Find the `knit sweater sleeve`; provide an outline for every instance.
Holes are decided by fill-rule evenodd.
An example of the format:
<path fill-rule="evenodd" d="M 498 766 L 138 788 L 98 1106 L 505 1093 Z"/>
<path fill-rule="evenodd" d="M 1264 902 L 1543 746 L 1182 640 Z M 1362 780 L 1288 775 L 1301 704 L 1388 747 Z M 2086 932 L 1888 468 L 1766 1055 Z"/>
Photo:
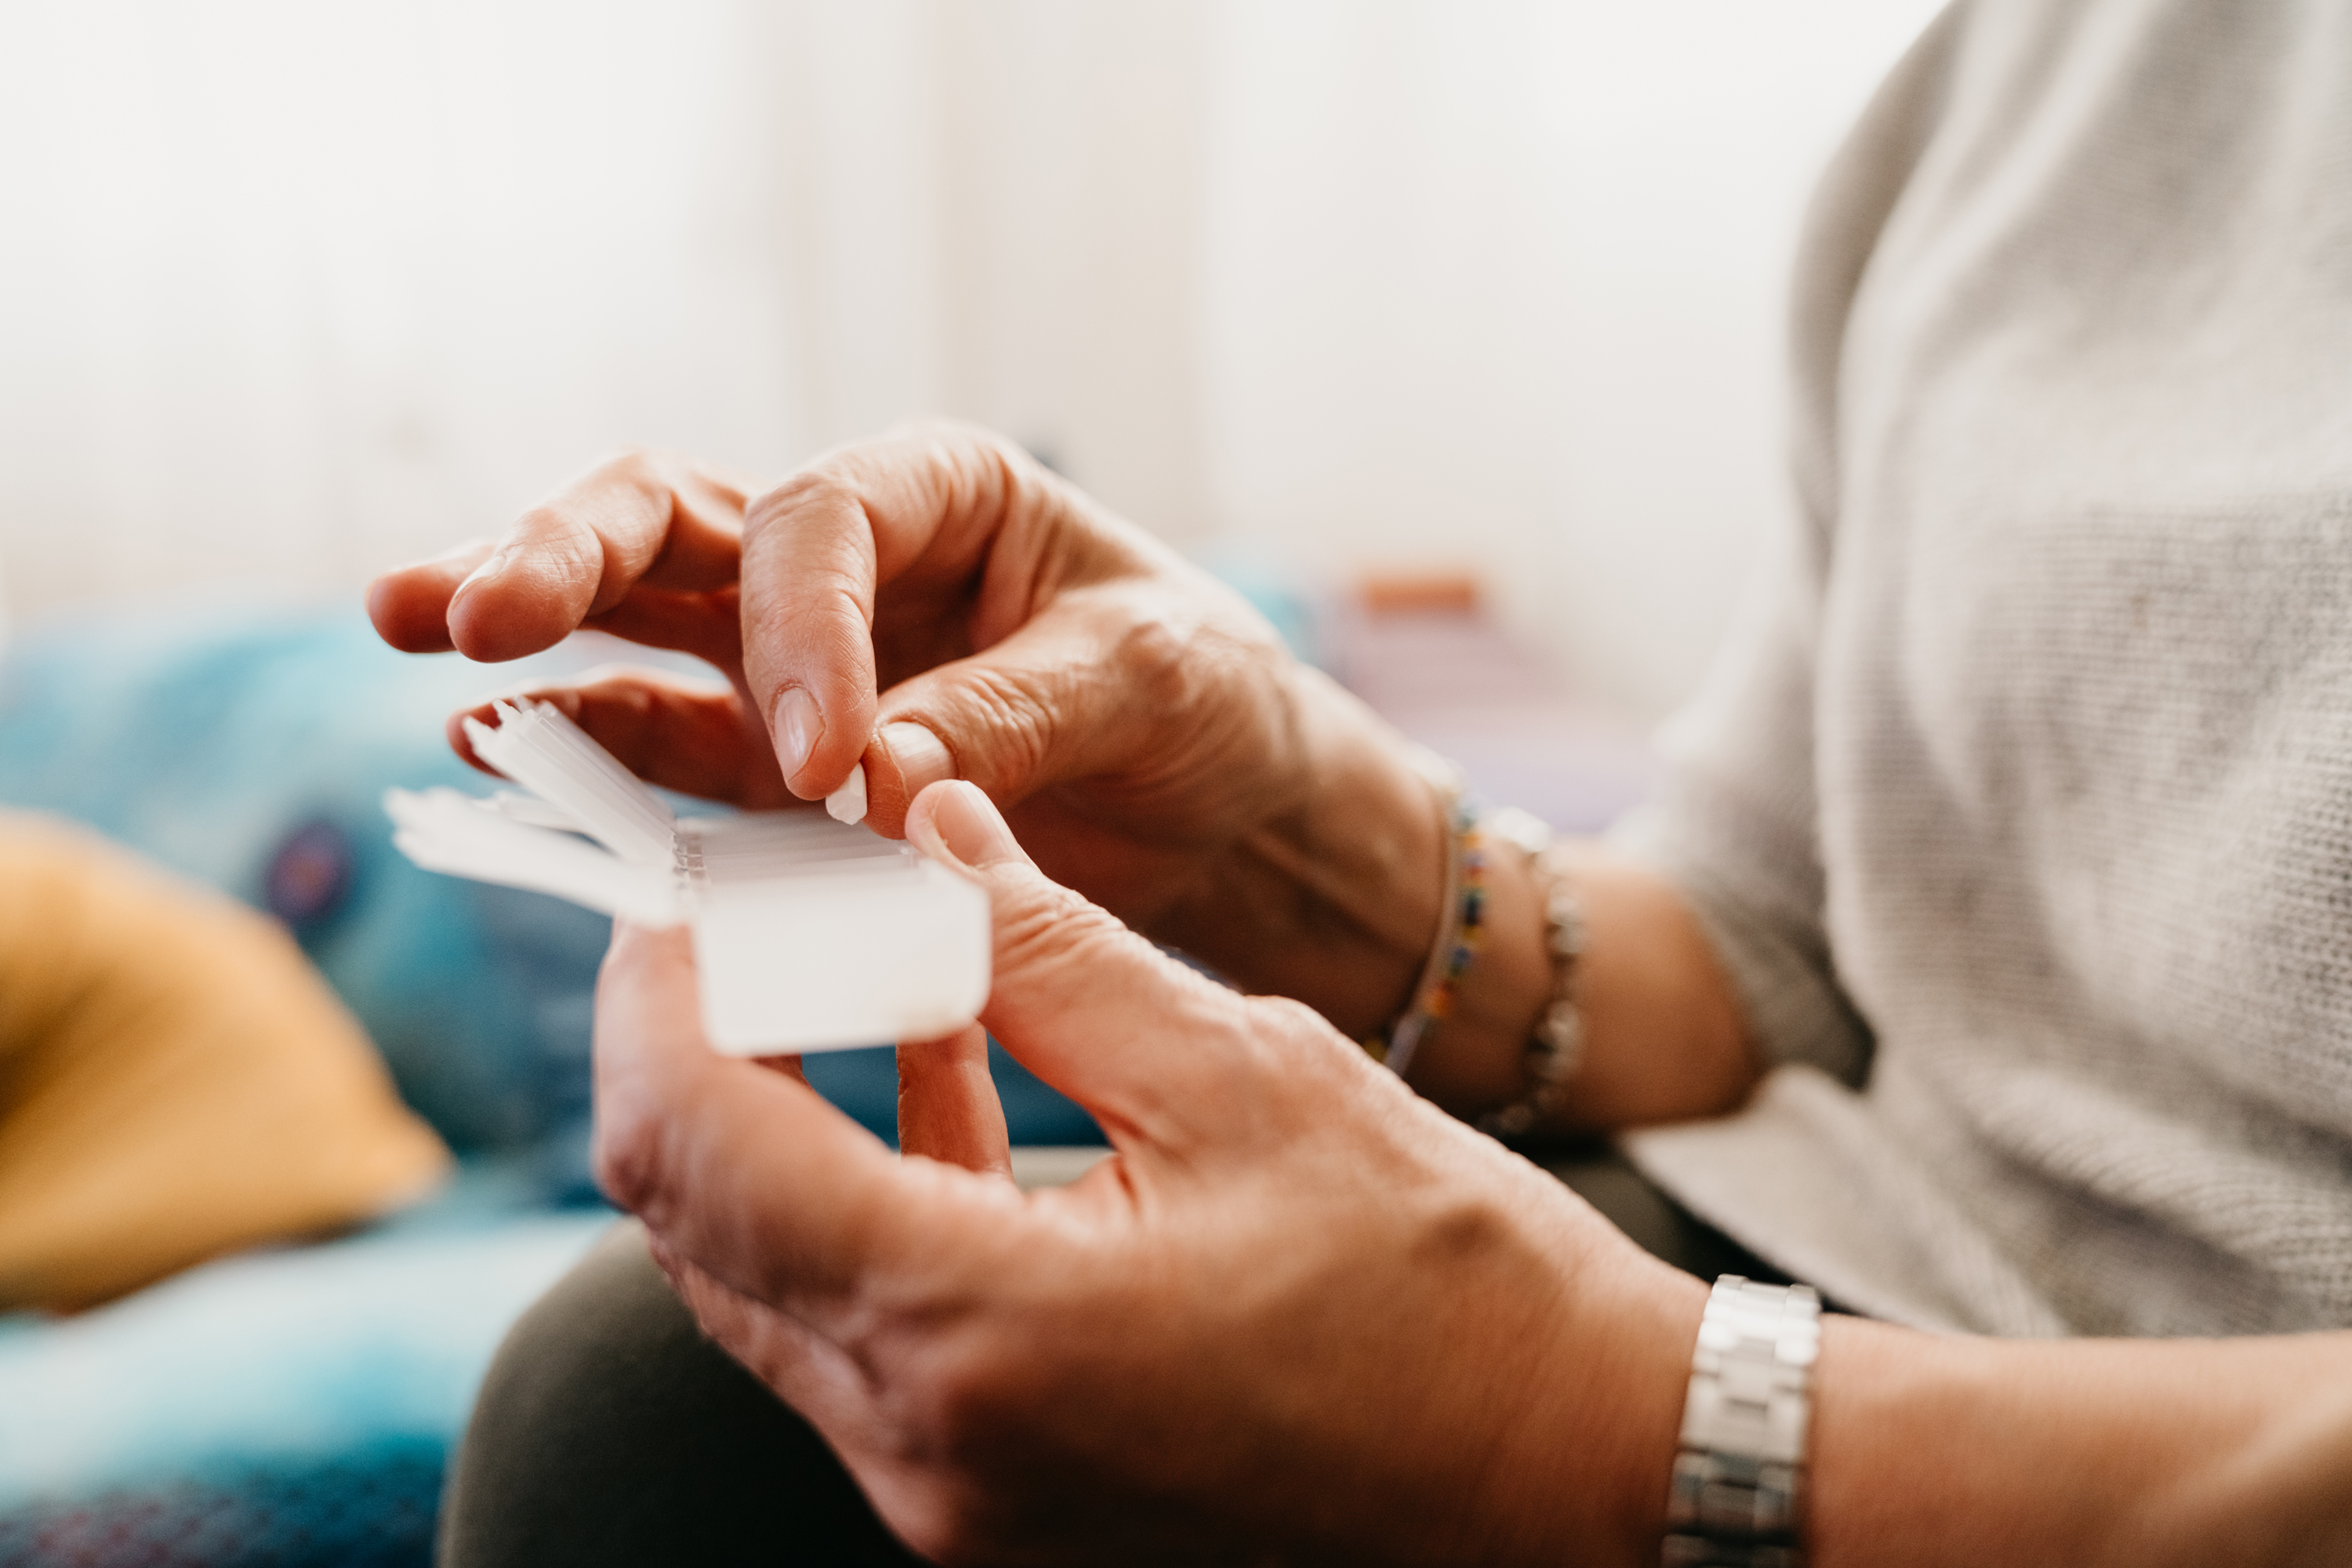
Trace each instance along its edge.
<path fill-rule="evenodd" d="M 1698 694 L 1659 737 L 1668 773 L 1661 793 L 1612 832 L 1613 845 L 1669 879 L 1685 896 L 1733 981 L 1752 1040 L 1769 1062 L 1807 1062 L 1857 1085 L 1869 1069 L 1871 1030 L 1840 984 L 1824 922 L 1826 890 L 1815 775 L 1815 658 L 1822 604 L 1833 569 L 1838 487 L 1838 374 L 1848 313 L 1876 243 L 1935 129 L 1947 75 L 1965 24 L 1965 5 L 1954 5 L 1932 25 L 1882 88 L 1829 169 L 1810 209 L 1795 272 L 1791 351 L 1793 400 L 1790 419 L 1796 524 L 1776 539 Z"/>

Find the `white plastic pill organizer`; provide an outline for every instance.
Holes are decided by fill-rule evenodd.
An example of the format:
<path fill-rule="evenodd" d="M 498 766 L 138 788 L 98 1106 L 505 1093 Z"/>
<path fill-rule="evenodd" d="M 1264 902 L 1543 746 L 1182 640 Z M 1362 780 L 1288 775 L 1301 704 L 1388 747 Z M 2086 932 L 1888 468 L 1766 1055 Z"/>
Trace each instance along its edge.
<path fill-rule="evenodd" d="M 691 925 L 705 1035 L 719 1051 L 745 1056 L 815 1051 L 946 1036 L 973 1022 L 990 990 L 991 926 L 984 891 L 906 847 L 812 808 L 683 819 L 591 737 L 551 705 L 498 703 L 498 725 L 466 721 L 477 755 L 529 792 L 475 798 L 446 788 L 385 793 L 396 847 L 421 868 L 550 894 L 647 926 Z"/>

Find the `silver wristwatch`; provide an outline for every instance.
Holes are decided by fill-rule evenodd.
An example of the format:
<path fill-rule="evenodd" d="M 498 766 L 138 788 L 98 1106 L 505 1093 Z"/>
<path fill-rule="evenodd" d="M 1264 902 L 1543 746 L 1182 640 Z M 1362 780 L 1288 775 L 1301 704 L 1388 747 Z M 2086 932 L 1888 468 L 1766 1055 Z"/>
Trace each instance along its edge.
<path fill-rule="evenodd" d="M 1807 1285 L 1769 1286 L 1725 1274 L 1714 1286 L 1699 1331 L 1670 1495 L 1664 1568 L 1802 1568 L 1800 1540 L 1811 1377 L 1819 1345 L 1821 1300 Z"/>

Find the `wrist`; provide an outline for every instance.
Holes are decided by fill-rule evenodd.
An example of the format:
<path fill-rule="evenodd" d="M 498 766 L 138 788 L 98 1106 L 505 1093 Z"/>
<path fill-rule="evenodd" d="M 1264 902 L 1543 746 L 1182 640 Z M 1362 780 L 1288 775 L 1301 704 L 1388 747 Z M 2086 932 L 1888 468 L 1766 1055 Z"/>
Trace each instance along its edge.
<path fill-rule="evenodd" d="M 1759 1076 L 1729 984 L 1690 911 L 1668 885 L 1591 842 L 1555 838 L 1546 857 L 1580 913 L 1580 939 L 1570 984 L 1580 1047 L 1546 1123 L 1559 1132 L 1591 1131 L 1718 1113 L 1738 1103 Z M 1528 1093 L 1528 1040 L 1556 991 L 1543 883 L 1524 858 L 1507 854 L 1489 877 L 1493 907 L 1487 951 L 1475 967 L 1462 1020 L 1436 1032 L 1412 1077 L 1417 1089 L 1454 1113 L 1474 1117 Z"/>
<path fill-rule="evenodd" d="M 1696 1342 L 1709 1289 L 1689 1276 L 1649 1258 L 1624 1243 L 1574 1268 L 1570 1301 L 1528 1382 L 1529 1405 L 1497 1469 L 1503 1479 L 1493 1516 L 1506 1522 L 1495 1560 L 1535 1563 L 1609 1563 L 1656 1568 L 1664 1534 L 1667 1502 Z"/>
<path fill-rule="evenodd" d="M 1821 1303 L 1815 1291 L 1801 1284 L 1771 1284 L 1726 1273 L 1713 1285 L 1698 1334 L 1671 1488 L 1663 1561 L 1668 1567 L 1797 1568 L 1802 1562 L 1812 1377 L 1821 1341 Z"/>
<path fill-rule="evenodd" d="M 2352 1540 L 2352 1512 L 2342 1480 L 2352 1434 L 2340 1394 L 2352 1344 L 2325 1347 L 2319 1338 L 2219 1341 L 2015 1341 L 1925 1333 L 1841 1317 L 1826 1318 L 1815 1413 L 1810 1561 L 1821 1568 L 1884 1562 L 1903 1542 L 1907 1562 L 1958 1563 L 2137 1565 L 2340 1561 Z"/>
<path fill-rule="evenodd" d="M 1489 843 L 1485 856 L 1484 917 L 1481 948 L 1459 984 L 1447 1016 L 1426 1032 L 1408 1079 L 1419 1092 L 1453 1113 L 1467 1117 L 1515 1101 L 1528 1093 L 1527 1047 L 1531 1032 L 1551 999 L 1555 971 L 1547 940 L 1546 894 L 1528 857 L 1506 844 Z"/>

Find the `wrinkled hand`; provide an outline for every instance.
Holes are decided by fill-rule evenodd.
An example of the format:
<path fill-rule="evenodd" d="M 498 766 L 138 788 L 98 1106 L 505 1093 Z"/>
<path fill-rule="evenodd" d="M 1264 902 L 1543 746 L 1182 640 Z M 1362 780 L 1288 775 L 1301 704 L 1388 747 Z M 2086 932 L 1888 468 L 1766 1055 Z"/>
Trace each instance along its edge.
<path fill-rule="evenodd" d="M 950 783 L 926 791 L 908 817 L 913 841 L 983 884 L 994 908 L 996 982 L 983 1023 L 1034 1072 L 1096 1114 L 1116 1152 L 1072 1187 L 1024 1195 L 1012 1186 L 980 1033 L 901 1049 L 903 1161 L 786 1074 L 712 1054 L 698 1037 L 690 945 L 683 934 L 619 930 L 599 991 L 596 1151 L 604 1188 L 646 1223 L 659 1258 L 709 1332 L 822 1429 L 894 1530 L 940 1561 L 1654 1562 L 1701 1287 L 1649 1259 L 1538 1170 L 1422 1102 L 1303 1006 L 1222 990 L 1041 875 L 978 790 Z"/>
<path fill-rule="evenodd" d="M 394 647 L 504 661 L 548 647 L 583 626 L 705 658 L 730 678 L 726 689 L 638 671 L 608 671 L 530 694 L 560 705 L 634 771 L 654 783 L 757 808 L 824 797 L 865 761 L 873 826 L 898 836 L 908 801 L 926 784 L 950 776 L 973 781 L 1007 809 L 1046 865 L 1134 919 L 1148 920 L 1200 866 L 1202 852 L 1299 803 L 1309 786 L 1293 687 L 1301 676 L 1269 627 L 1237 596 L 992 436 L 959 426 L 925 426 L 834 452 L 761 496 L 677 458 L 638 454 L 606 464 L 525 516 L 503 537 L 386 574 L 371 588 L 369 612 Z M 456 718 L 452 742 L 471 759 Z"/>

